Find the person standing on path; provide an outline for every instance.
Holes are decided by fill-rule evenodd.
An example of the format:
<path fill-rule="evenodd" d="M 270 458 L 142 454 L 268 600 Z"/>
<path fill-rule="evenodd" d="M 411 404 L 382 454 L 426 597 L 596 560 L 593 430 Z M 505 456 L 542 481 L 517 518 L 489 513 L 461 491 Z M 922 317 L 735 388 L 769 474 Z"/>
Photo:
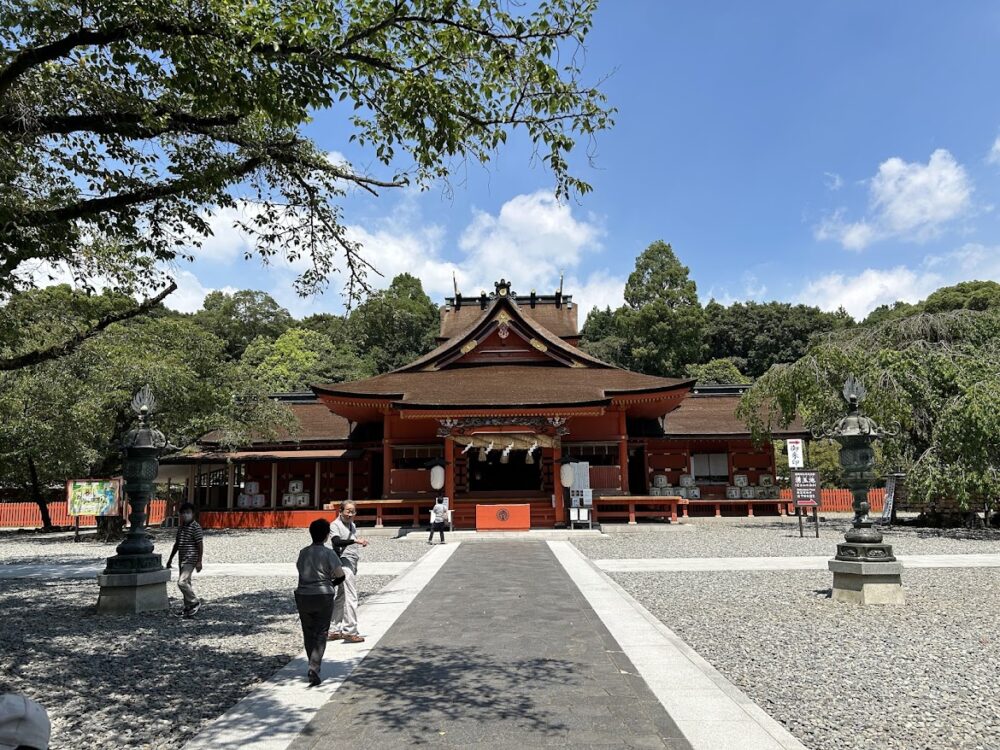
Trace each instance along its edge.
<path fill-rule="evenodd" d="M 194 518 L 194 505 L 186 501 L 180 508 L 180 524 L 166 567 L 171 568 L 174 556 L 179 554 L 179 568 L 178 587 L 183 596 L 184 602 L 183 617 L 192 618 L 201 607 L 201 602 L 195 593 L 192 582 L 193 572 L 202 572 L 203 560 L 203 529 Z"/>
<path fill-rule="evenodd" d="M 448 510 L 447 505 L 445 505 L 443 499 L 438 497 L 432 509 L 432 524 L 428 544 L 432 544 L 435 531 L 439 532 L 440 536 L 440 543 L 444 545 L 445 541 L 444 532 L 447 520 Z"/>
<path fill-rule="evenodd" d="M 333 547 L 338 550 L 345 577 L 338 588 L 334 604 L 329 640 L 343 639 L 347 643 L 362 643 L 365 639 L 359 634 L 357 620 L 358 598 L 356 579 L 360 555 L 359 547 L 365 547 L 369 544 L 367 539 L 357 537 L 357 531 L 353 519 L 357 513 L 355 503 L 343 500 L 340 505 L 340 511 L 331 528 L 331 536 Z"/>
<path fill-rule="evenodd" d="M 337 587 L 344 581 L 344 571 L 338 553 L 324 545 L 330 537 L 331 525 L 326 519 L 316 519 L 308 526 L 312 543 L 300 551 L 296 565 L 298 572 L 298 585 L 294 593 L 301 624 L 305 649 L 309 662 L 307 676 L 311 687 L 321 683 L 320 671 L 330 627 Z"/>

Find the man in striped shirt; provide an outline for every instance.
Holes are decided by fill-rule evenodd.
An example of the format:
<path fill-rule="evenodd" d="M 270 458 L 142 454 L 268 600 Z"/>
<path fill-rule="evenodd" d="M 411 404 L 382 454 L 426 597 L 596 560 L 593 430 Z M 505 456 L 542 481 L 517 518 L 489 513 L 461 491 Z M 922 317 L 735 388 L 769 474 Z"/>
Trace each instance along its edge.
<path fill-rule="evenodd" d="M 203 557 L 203 532 L 201 527 L 194 519 L 194 505 L 185 501 L 180 508 L 180 524 L 178 528 L 175 542 L 168 559 L 167 568 L 171 567 L 174 556 L 179 554 L 179 570 L 178 587 L 183 595 L 184 603 L 183 617 L 188 618 L 193 617 L 199 610 L 201 603 L 194 591 L 192 583 L 192 576 L 195 571 L 201 572 Z"/>

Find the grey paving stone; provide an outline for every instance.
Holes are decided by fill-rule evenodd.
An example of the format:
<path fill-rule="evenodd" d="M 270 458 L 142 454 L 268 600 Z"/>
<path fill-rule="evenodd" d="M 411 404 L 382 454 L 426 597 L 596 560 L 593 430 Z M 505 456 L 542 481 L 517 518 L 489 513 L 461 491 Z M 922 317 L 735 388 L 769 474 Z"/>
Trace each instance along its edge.
<path fill-rule="evenodd" d="M 438 747 L 555 747 L 662 748 L 692 750 L 673 722 L 543 542 L 462 545 L 288 750 L 315 750 L 345 746 L 381 748 Z"/>

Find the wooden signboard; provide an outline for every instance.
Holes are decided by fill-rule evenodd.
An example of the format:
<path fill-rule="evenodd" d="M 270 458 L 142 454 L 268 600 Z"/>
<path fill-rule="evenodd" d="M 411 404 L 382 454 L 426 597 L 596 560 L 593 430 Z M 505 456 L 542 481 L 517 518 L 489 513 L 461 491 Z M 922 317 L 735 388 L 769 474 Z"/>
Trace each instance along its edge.
<path fill-rule="evenodd" d="M 815 528 L 815 536 L 819 539 L 818 509 L 821 499 L 821 491 L 820 472 L 814 471 L 793 470 L 791 474 L 793 501 L 795 506 L 798 510 L 800 537 L 804 535 L 802 524 L 803 513 L 808 512 L 808 508 L 812 508 Z"/>
<path fill-rule="evenodd" d="M 818 471 L 808 471 L 796 470 L 791 473 L 793 499 L 795 507 L 820 507 L 820 477 Z"/>

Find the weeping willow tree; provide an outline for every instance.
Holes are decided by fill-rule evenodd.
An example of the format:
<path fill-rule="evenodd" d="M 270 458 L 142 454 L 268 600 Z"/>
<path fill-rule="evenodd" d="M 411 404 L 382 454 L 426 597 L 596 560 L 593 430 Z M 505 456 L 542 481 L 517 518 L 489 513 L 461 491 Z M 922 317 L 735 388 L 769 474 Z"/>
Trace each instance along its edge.
<path fill-rule="evenodd" d="M 969 310 L 917 315 L 827 334 L 814 341 L 804 356 L 792 363 L 772 366 L 745 394 L 738 412 L 758 438 L 767 437 L 774 428 L 787 425 L 797 413 L 810 428 L 830 424 L 845 413 L 840 389 L 849 373 L 861 378 L 869 391 L 862 408 L 881 424 L 900 423 L 900 435 L 881 444 L 878 470 L 900 469 L 908 473 L 907 486 L 914 502 L 949 513 L 983 510 L 987 515 L 1000 497 L 1000 311 L 993 309 L 980 312 Z"/>

